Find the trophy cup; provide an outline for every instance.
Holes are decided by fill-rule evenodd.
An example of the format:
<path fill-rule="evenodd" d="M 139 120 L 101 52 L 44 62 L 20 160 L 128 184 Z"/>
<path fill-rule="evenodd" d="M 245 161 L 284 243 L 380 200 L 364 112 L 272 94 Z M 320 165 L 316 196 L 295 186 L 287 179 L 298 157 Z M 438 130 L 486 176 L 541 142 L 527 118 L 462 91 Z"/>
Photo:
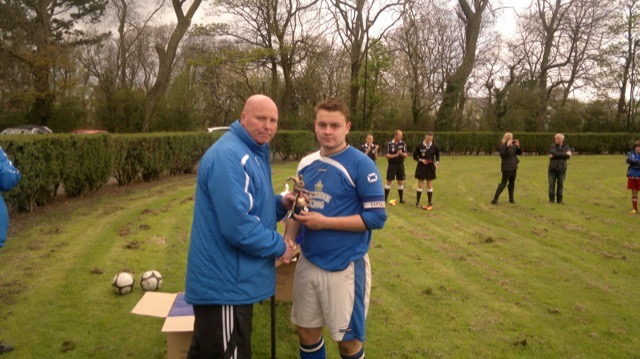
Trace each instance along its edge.
<path fill-rule="evenodd" d="M 287 219 L 291 218 L 294 213 L 298 214 L 302 211 L 308 211 L 307 204 L 306 195 L 310 192 L 304 188 L 304 183 L 302 174 L 300 177 L 289 177 L 286 182 L 291 181 L 293 182 L 294 203 L 291 209 L 287 214 L 285 218 Z"/>

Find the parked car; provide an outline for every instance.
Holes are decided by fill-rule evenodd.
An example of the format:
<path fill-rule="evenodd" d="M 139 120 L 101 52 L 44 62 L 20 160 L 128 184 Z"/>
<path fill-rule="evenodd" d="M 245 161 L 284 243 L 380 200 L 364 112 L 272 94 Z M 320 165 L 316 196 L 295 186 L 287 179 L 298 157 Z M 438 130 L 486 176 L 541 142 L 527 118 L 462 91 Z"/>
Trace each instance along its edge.
<path fill-rule="evenodd" d="M 45 126 L 35 125 L 20 125 L 4 129 L 0 134 L 4 135 L 25 134 L 46 134 L 53 133 L 49 128 Z"/>
<path fill-rule="evenodd" d="M 89 129 L 79 129 L 77 130 L 73 130 L 72 133 L 77 134 L 108 134 L 109 132 L 105 130 Z"/>

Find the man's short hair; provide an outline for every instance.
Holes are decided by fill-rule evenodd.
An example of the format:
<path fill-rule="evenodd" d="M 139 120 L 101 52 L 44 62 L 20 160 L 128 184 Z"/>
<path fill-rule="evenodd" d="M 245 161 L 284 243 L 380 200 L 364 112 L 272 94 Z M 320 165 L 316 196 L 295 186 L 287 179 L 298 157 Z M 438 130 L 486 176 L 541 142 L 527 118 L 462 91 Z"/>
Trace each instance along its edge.
<path fill-rule="evenodd" d="M 634 143 L 634 144 L 633 148 L 635 149 L 636 147 L 640 147 L 640 140 L 636 140 Z"/>
<path fill-rule="evenodd" d="M 350 112 L 348 107 L 346 103 L 341 99 L 333 97 L 330 97 L 317 104 L 314 110 L 316 115 L 320 110 L 324 110 L 330 112 L 339 112 L 343 114 L 346 118 L 346 122 L 350 122 Z"/>

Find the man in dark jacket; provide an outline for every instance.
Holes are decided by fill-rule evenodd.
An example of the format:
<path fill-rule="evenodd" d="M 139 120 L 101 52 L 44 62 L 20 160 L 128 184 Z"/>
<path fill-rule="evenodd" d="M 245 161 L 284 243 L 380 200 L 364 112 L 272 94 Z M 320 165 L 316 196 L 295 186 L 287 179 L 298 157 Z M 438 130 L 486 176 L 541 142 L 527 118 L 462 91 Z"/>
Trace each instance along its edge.
<path fill-rule="evenodd" d="M 558 204 L 563 204 L 563 185 L 566 177 L 567 161 L 572 155 L 571 149 L 564 141 L 564 135 L 560 133 L 555 135 L 555 142 L 550 145 L 549 152 L 550 163 L 548 168 L 549 198 L 550 203 L 557 201 Z"/>

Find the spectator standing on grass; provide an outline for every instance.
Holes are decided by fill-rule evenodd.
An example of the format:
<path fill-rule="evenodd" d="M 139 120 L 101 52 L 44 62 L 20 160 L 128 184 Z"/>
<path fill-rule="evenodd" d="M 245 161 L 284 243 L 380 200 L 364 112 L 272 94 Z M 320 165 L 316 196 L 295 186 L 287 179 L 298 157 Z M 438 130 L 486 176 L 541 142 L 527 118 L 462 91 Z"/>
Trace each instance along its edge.
<path fill-rule="evenodd" d="M 278 121 L 277 107 L 271 99 L 262 95 L 254 95 L 247 100 L 239 120 L 235 121 L 227 132 L 207 150 L 202 159 L 198 171 L 193 218 L 187 266 L 185 300 L 193 306 L 195 317 L 194 332 L 188 358 L 251 358 L 251 345 L 253 305 L 274 295 L 275 287 L 275 261 L 279 256 L 284 263 L 289 262 L 294 252 L 294 242 L 286 241 L 276 230 L 277 220 L 282 219 L 293 202 L 293 195 L 275 195 L 272 187 L 269 143 L 276 133 Z"/>
<path fill-rule="evenodd" d="M 628 171 L 627 170 L 628 183 L 627 185 L 628 189 L 632 191 L 632 208 L 631 214 L 638 214 L 638 191 L 640 188 L 640 140 L 634 142 L 633 150 L 629 152 L 626 159 L 626 163 L 629 164 Z"/>
<path fill-rule="evenodd" d="M 496 190 L 494 197 L 491 203 L 497 206 L 499 197 L 502 192 L 508 183 L 509 203 L 515 204 L 514 194 L 517 171 L 519 160 L 516 156 L 522 154 L 520 146 L 519 140 L 513 138 L 513 134 L 508 132 L 503 135 L 503 136 L 499 150 L 501 161 L 501 165 L 502 179 Z"/>
<path fill-rule="evenodd" d="M 563 204 L 563 194 L 564 182 L 566 177 L 567 167 L 567 161 L 572 155 L 570 147 L 565 143 L 563 134 L 557 133 L 554 138 L 554 143 L 550 145 L 549 152 L 549 156 L 550 160 L 548 170 L 549 192 L 548 190 L 550 204 L 557 200 L 557 204 Z"/>
<path fill-rule="evenodd" d="M 439 167 L 439 160 L 440 158 L 438 146 L 433 143 L 433 132 L 427 132 L 423 142 L 414 149 L 413 157 L 417 162 L 415 173 L 415 177 L 418 181 L 416 200 L 416 208 L 419 207 L 422 193 L 424 180 L 427 180 L 427 185 L 428 205 L 423 209 L 432 210 L 433 182 L 436 178 L 436 171 Z"/>
<path fill-rule="evenodd" d="M 380 174 L 375 164 L 359 151 L 347 144 L 346 138 L 351 126 L 348 106 L 341 99 L 329 98 L 316 106 L 314 126 L 317 139 L 321 146 L 320 150 L 303 158 L 298 167 L 298 175 L 304 179 L 305 187 L 309 192 L 308 211 L 304 211 L 287 221 L 284 238 L 294 240 L 301 232 L 301 252 L 295 272 L 292 314 L 292 321 L 296 326 L 300 344 L 300 359 L 325 359 L 323 332 L 325 325 L 333 340 L 337 342 L 341 358 L 364 358 L 365 327 L 371 287 L 371 273 L 368 254 L 373 230 L 382 228 L 387 218 Z"/>
<path fill-rule="evenodd" d="M 375 162 L 378 157 L 378 148 L 379 146 L 373 143 L 374 139 L 374 138 L 373 134 L 369 133 L 366 137 L 366 141 L 361 147 L 361 151 L 365 154 Z"/>
<path fill-rule="evenodd" d="M 403 196 L 403 185 L 406 178 L 404 160 L 408 156 L 406 143 L 402 141 L 403 135 L 402 131 L 397 128 L 394 132 L 394 138 L 387 143 L 387 152 L 386 157 L 388 160 L 388 167 L 386 177 L 387 182 L 384 188 L 385 190 L 385 202 L 386 202 L 390 191 L 393 180 L 396 180 L 398 185 L 398 191 L 400 203 L 405 203 Z"/>
<path fill-rule="evenodd" d="M 21 174 L 8 158 L 2 148 L 0 148 L 0 191 L 8 191 L 12 189 L 17 185 L 21 178 Z M 8 211 L 4 200 L 2 196 L 0 196 L 0 248 L 3 247 L 7 238 L 7 234 L 9 225 L 9 220 Z M 0 341 L 0 355 L 4 353 L 11 352 L 14 348 L 8 344 Z"/>

